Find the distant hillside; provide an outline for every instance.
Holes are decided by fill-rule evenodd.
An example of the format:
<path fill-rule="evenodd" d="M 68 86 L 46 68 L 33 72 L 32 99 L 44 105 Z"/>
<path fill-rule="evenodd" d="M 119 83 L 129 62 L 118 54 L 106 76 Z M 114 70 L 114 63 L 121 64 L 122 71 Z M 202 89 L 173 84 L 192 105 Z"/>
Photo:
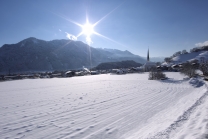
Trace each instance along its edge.
<path fill-rule="evenodd" d="M 190 52 L 188 52 L 185 50 L 179 51 L 174 53 L 172 56 L 164 58 L 164 61 L 166 61 L 161 64 L 163 65 L 170 65 L 182 63 L 187 62 L 191 62 L 196 61 L 201 62 L 208 61 L 208 45 L 205 44 L 204 46 L 197 47 L 190 49 Z"/>
<path fill-rule="evenodd" d="M 6 44 L 0 47 L 0 73 L 7 73 L 30 72 L 49 71 L 60 70 L 79 69 L 83 67 L 83 66 L 88 67 L 92 67 L 96 66 L 101 63 L 106 62 L 113 62 L 127 60 L 133 60 L 140 63 L 144 63 L 146 61 L 139 56 L 133 54 L 128 51 L 123 51 L 111 49 L 101 49 L 90 47 L 86 44 L 80 41 L 74 41 L 62 39 L 63 40 L 58 40 L 46 41 L 38 39 L 31 37 L 19 42 L 15 44 Z"/>
<path fill-rule="evenodd" d="M 96 47 L 97 50 L 107 55 L 109 59 L 111 59 L 113 61 L 119 61 L 132 60 L 139 63 L 145 63 L 146 61 L 144 58 L 137 55 L 135 55 L 127 50 L 123 51 L 115 49 L 103 48 L 105 49 L 97 48 Z"/>
<path fill-rule="evenodd" d="M 172 60 L 174 62 L 180 62 L 178 63 L 183 62 L 181 63 L 188 61 L 192 59 L 198 59 L 206 53 L 208 52 L 204 51 L 200 51 L 198 52 L 193 52 L 185 54 L 183 54 L 173 57 Z M 207 57 L 206 55 L 205 57 Z"/>
<path fill-rule="evenodd" d="M 192 52 L 184 54 L 180 54 L 171 58 L 170 57 L 170 62 L 166 63 L 168 62 L 164 62 L 163 65 L 170 64 L 170 65 L 175 64 L 183 63 L 188 61 L 197 60 L 200 62 L 202 57 L 205 61 L 208 60 L 208 51 L 198 51 L 196 52 Z"/>
<path fill-rule="evenodd" d="M 143 64 L 137 63 L 136 62 L 131 60 L 132 61 L 128 60 L 127 61 L 115 62 L 111 62 L 103 63 L 99 64 L 96 68 L 95 66 L 95 69 L 100 70 L 115 69 L 123 68 L 138 67 L 142 65 Z"/>

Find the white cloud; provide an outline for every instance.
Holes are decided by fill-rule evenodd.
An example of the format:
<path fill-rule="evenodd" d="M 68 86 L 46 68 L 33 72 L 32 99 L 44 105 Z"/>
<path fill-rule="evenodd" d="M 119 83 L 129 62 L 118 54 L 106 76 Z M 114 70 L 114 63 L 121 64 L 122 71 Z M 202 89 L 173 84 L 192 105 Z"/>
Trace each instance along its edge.
<path fill-rule="evenodd" d="M 202 43 L 196 43 L 195 45 L 199 47 L 206 46 L 208 46 L 208 41 L 206 41 Z"/>
<path fill-rule="evenodd" d="M 77 37 L 73 35 L 66 32 L 64 33 L 66 33 L 66 37 L 71 40 L 75 40 L 76 42 L 77 38 Z"/>
<path fill-rule="evenodd" d="M 61 32 L 61 29 L 58 30 Z"/>

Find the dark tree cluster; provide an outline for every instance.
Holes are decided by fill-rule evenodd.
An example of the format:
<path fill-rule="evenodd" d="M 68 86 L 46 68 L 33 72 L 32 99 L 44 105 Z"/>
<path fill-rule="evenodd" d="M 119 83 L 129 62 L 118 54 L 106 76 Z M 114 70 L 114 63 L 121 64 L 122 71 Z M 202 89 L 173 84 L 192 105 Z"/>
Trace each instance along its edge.
<path fill-rule="evenodd" d="M 201 46 L 203 47 L 198 47 L 190 49 L 190 52 L 196 52 L 208 50 L 208 46 Z"/>
<path fill-rule="evenodd" d="M 194 77 L 196 73 L 195 72 L 197 68 L 193 63 L 187 62 L 182 64 L 184 65 L 183 66 L 180 70 L 181 73 L 185 75 L 186 75 L 191 78 L 192 77 Z"/>
<path fill-rule="evenodd" d="M 181 55 L 181 51 L 177 51 L 179 52 L 175 52 L 173 55 L 173 57 L 175 57 Z"/>
<path fill-rule="evenodd" d="M 163 60 L 168 63 L 171 62 L 171 58 L 169 57 L 167 57 Z"/>
<path fill-rule="evenodd" d="M 182 49 L 181 54 L 187 54 L 189 53 L 185 50 L 183 50 Z"/>
<path fill-rule="evenodd" d="M 201 58 L 201 62 L 199 66 L 199 68 L 202 72 L 204 76 L 208 76 L 208 61 L 205 61 L 204 58 Z"/>
<path fill-rule="evenodd" d="M 162 72 L 161 71 L 156 69 L 157 68 L 152 68 L 149 73 L 149 80 L 161 80 L 166 79 L 166 75 Z"/>

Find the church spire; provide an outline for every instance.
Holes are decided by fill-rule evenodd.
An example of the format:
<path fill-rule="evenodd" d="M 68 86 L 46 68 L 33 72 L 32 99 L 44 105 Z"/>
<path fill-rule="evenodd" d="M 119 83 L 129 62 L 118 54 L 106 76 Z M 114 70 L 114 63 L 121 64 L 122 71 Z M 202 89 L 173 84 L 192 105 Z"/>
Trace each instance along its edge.
<path fill-rule="evenodd" d="M 148 62 L 149 60 L 149 49 L 148 47 L 147 59 Z"/>

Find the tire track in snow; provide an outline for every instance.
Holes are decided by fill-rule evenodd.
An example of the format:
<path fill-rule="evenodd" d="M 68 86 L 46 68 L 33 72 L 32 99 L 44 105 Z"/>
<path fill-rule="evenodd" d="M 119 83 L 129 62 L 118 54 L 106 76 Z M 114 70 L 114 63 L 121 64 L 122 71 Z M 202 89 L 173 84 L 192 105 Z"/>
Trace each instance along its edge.
<path fill-rule="evenodd" d="M 34 120 L 34 118 L 32 122 L 36 122 Z M 21 128 L 21 127 L 20 126 L 20 128 Z"/>
<path fill-rule="evenodd" d="M 108 100 L 94 104 L 91 104 L 87 106 L 83 106 L 87 108 L 86 109 L 88 109 L 88 107 L 95 106 L 93 105 L 98 105 L 99 108 L 101 106 L 99 106 L 101 103 L 106 102 L 110 100 Z M 74 110 L 70 110 L 70 112 L 69 114 L 67 110 L 66 115 L 70 114 L 74 114 L 73 111 L 77 111 L 79 109 L 83 111 L 83 108 L 82 110 L 82 108 L 84 107 L 78 108 Z M 34 117 L 30 117 L 32 118 L 27 120 L 21 121 L 16 121 L 16 123 L 21 123 L 26 122 L 32 120 L 34 120 Z M 60 116 L 60 114 L 65 114 L 64 113 L 62 110 L 60 113 L 55 113 L 55 112 L 50 114 L 50 115 L 55 114 Z M 46 116 L 49 116 L 47 115 L 42 115 L 44 116 L 35 117 L 36 121 L 37 120 Z M 111 100 L 118 99 L 118 97 L 123 97 L 128 95 L 129 94 L 124 94 L 126 95 L 116 97 Z M 18 116 L 17 113 L 16 116 Z M 51 111 L 53 111 L 52 109 Z M 65 115 L 61 115 L 63 116 Z M 29 117 L 28 115 L 27 117 Z M 9 118 L 8 116 L 7 118 Z"/>
<path fill-rule="evenodd" d="M 99 119 L 103 119 L 99 121 L 101 122 L 96 123 L 96 125 L 101 124 L 107 122 L 107 120 L 113 121 L 115 120 L 111 118 L 115 117 L 115 119 L 122 114 L 122 115 L 126 115 L 126 113 L 128 114 L 129 112 L 134 110 L 135 108 L 136 107 L 137 107 L 142 104 L 148 103 L 156 99 L 158 98 L 156 97 L 162 98 L 159 96 L 161 95 L 156 96 L 158 97 L 152 96 L 152 98 L 149 98 L 148 96 L 148 102 L 146 99 L 141 102 L 139 101 L 140 102 L 135 104 L 129 105 L 125 109 L 121 109 L 117 110 L 119 108 L 114 108 L 116 113 L 116 114 L 113 115 L 111 112 L 111 114 L 109 114 L 114 116 L 110 116 L 106 119 L 105 117 L 107 116 L 105 114 L 103 118 L 102 117 Z M 88 120 L 91 120 L 89 119 L 86 120 L 85 118 L 84 122 L 88 121 L 87 124 L 88 122 L 91 123 L 93 122 Z M 81 126 L 83 124 L 82 121 L 79 125 Z M 61 131 L 63 131 L 61 130 L 59 131 L 57 131 L 57 133 Z M 114 112 L 114 110 L 110 110 L 113 112 Z M 81 114 L 79 115 L 83 115 L 85 114 Z M 50 135 L 49 138 L 51 137 Z M 63 123 L 65 123 L 64 121 Z M 127 110 L 129 111 L 126 111 Z"/>
<path fill-rule="evenodd" d="M 104 130 L 105 132 L 105 129 L 112 125 L 113 125 L 119 122 L 127 117 L 130 117 L 130 115 L 128 115 L 126 116 L 121 118 L 117 120 L 110 124 L 109 124 L 102 128 L 90 134 L 83 138 L 83 139 L 87 139 L 91 137 L 97 133 L 98 133 Z M 144 113 L 139 113 L 141 114 L 145 116 L 146 116 L 147 113 L 152 110 L 158 107 L 158 105 L 154 105 L 156 106 L 150 107 L 152 108 L 148 110 L 143 112 Z M 165 98 L 167 97 L 163 97 L 160 99 L 158 99 L 158 102 L 161 102 L 162 100 L 166 100 L 166 102 L 170 101 L 167 99 Z M 130 123 L 128 122 L 133 120 L 132 119 L 128 119 L 130 120 L 126 120 L 125 123 Z M 134 111 L 134 112 L 130 114 L 133 115 L 133 114 L 138 112 Z"/>
<path fill-rule="evenodd" d="M 123 81 L 123 83 L 115 83 L 112 85 L 117 85 L 116 87 L 112 86 L 114 90 L 110 96 L 117 96 L 112 100 L 108 99 L 107 98 L 103 91 L 103 94 L 99 96 L 102 97 L 103 103 L 98 103 L 94 105 L 94 109 L 86 110 L 92 106 L 85 106 L 82 103 L 80 108 L 78 105 L 72 110 L 68 110 L 62 107 L 56 111 L 47 109 L 49 107 L 54 107 L 53 101 L 46 101 L 49 102 L 45 104 L 46 108 L 42 106 L 40 109 L 44 111 L 51 112 L 50 115 L 46 115 L 38 116 L 40 115 L 35 115 L 36 119 L 30 118 L 32 119 L 24 121 L 23 120 L 21 124 L 18 118 L 11 122 L 11 124 L 16 124 L 21 128 L 15 128 L 18 129 L 14 132 L 20 133 L 19 130 L 24 129 L 23 127 L 31 122 L 35 125 L 40 125 L 40 128 L 35 128 L 31 130 L 35 130 L 30 133 L 24 133 L 28 136 L 26 136 L 27 139 L 29 134 L 30 136 L 37 135 L 34 132 L 38 134 L 39 130 L 41 132 L 40 137 L 49 136 L 53 133 L 52 138 L 56 138 L 60 137 L 58 133 L 62 131 L 69 135 L 61 137 L 65 138 L 72 136 L 79 138 L 78 133 L 85 131 L 88 134 L 95 132 L 98 134 L 103 131 L 98 131 L 96 127 L 89 130 L 84 127 L 84 128 L 77 131 L 76 128 L 82 125 L 91 125 L 94 123 L 93 120 L 90 120 L 90 115 L 85 115 L 89 113 L 94 113 L 96 112 L 100 114 L 97 120 L 99 127 L 104 127 L 113 126 L 121 121 L 127 119 L 128 124 L 132 120 L 128 119 L 131 114 L 134 115 L 141 111 L 138 110 L 140 104 L 142 107 L 146 104 L 151 103 L 151 106 L 159 107 L 155 104 L 162 104 L 166 102 L 171 101 L 171 96 L 175 96 L 175 92 L 178 90 L 183 90 L 184 86 L 180 87 L 177 86 L 180 84 L 174 85 L 165 83 L 164 87 L 161 87 L 161 83 L 152 82 L 146 81 L 143 83 L 141 82 L 132 84 L 132 82 L 128 85 L 126 85 L 127 81 Z M 54 123 L 60 124 L 64 124 L 65 122 L 67 126 L 70 122 L 67 121 L 71 118 L 79 120 L 79 124 L 72 125 L 71 127 L 75 127 L 75 131 L 71 128 L 68 127 L 64 128 L 63 127 L 55 133 L 54 133 L 58 128 L 54 128 L 53 125 L 50 125 L 50 120 L 53 119 L 59 120 Z M 149 92 L 144 90 L 147 82 L 150 85 L 154 83 L 150 88 Z M 152 107 L 152 109 L 144 109 L 144 115 L 150 112 L 156 108 Z M 33 108 L 34 114 L 38 114 L 34 108 L 41 105 L 35 103 Z M 56 103 L 64 104 L 63 102 L 59 102 L 54 96 L 51 100 L 56 99 Z M 99 88 L 91 91 L 102 91 L 103 87 Z M 13 134 L 14 131 L 10 130 L 12 131 L 4 134 Z M 146 94 L 144 95 L 138 95 L 135 91 L 139 90 L 138 94 Z M 112 111 L 112 117 L 110 117 L 109 111 Z M 18 109 L 14 108 L 12 111 L 16 111 Z M 118 89 L 118 86 L 125 86 Z M 131 91 L 132 90 L 128 88 L 136 88 Z M 15 117 L 11 115 L 11 119 Z M 167 95 L 170 95 L 167 100 Z M 21 111 L 18 115 L 21 116 Z M 109 106 L 114 105 L 112 108 Z M 160 87 L 156 87 L 158 84 Z M 56 91 L 60 91 L 57 88 Z M 164 90 L 161 93 L 160 90 Z M 26 110 L 26 106 L 23 108 Z M 43 125 L 42 122 L 46 122 Z M 86 134 L 82 135 L 86 137 Z M 106 94 L 109 95 L 110 93 Z M 45 135 L 42 134 L 45 133 Z"/>
<path fill-rule="evenodd" d="M 169 100 L 169 98 L 168 100 L 164 94 L 164 97 L 160 97 L 160 99 L 155 99 L 159 102 L 166 102 L 164 101 L 168 102 Z M 149 109 L 149 111 L 145 111 L 144 113 L 147 113 L 152 110 L 156 108 L 157 107 L 159 106 L 154 106 L 156 107 L 151 107 L 153 108 Z M 134 105 L 138 107 L 141 103 L 137 104 Z M 133 114 L 134 112 L 135 114 L 135 109 L 133 109 L 129 111 L 134 111 Z M 129 115 L 127 115 L 126 117 L 125 115 L 124 119 L 127 117 L 129 117 Z M 108 125 L 106 126 L 104 127 L 106 127 L 110 126 Z M 94 131 L 97 133 L 98 133 L 98 131 Z M 109 117 L 113 120 L 112 121 L 114 121 L 111 117 Z M 105 121 L 106 123 L 106 118 Z M 167 91 L 169 91 L 168 89 Z M 131 121 L 130 119 L 129 121 Z M 172 89 L 171 90 L 172 92 Z M 171 97 L 170 98 L 171 100 Z M 154 99 L 153 98 L 153 100 L 154 100 Z M 137 109 L 137 108 L 136 107 L 136 109 Z M 127 111 L 127 113 L 128 113 L 128 112 Z M 142 114 L 143 114 L 143 113 L 142 112 Z M 120 120 L 119 119 L 119 121 L 120 121 Z M 109 123 L 109 122 L 108 121 L 108 123 Z M 114 123 L 115 122 L 113 122 L 113 123 Z M 116 121 L 116 123 L 117 123 L 117 122 Z M 110 125 L 111 125 L 111 124 L 110 123 Z M 102 129 L 103 129 L 103 128 L 102 127 Z M 100 131 L 100 130 L 99 129 L 99 131 Z M 77 132 L 77 134 L 78 134 L 78 133 Z M 70 136 L 70 135 L 69 134 L 69 136 Z M 123 118 L 122 118 L 122 119 L 123 119 Z"/>
<path fill-rule="evenodd" d="M 27 109 L 23 108 L 23 109 L 18 109 L 18 111 L 23 111 L 24 110 L 24 111 L 28 109 L 37 108 L 37 107 L 52 106 L 55 104 L 51 103 L 51 105 L 50 105 L 48 103 L 43 105 L 43 104 L 41 104 L 37 106 L 31 107 L 31 106 L 28 108 Z M 11 110 L 11 112 L 7 112 L 7 114 L 11 113 L 12 115 L 13 109 L 15 109 L 16 110 L 16 107 L 13 108 L 13 109 L 10 109 Z M 126 87 L 122 87 L 120 88 L 121 89 L 123 90 L 124 88 L 126 88 Z M 112 93 L 118 92 L 118 91 L 113 91 Z M 102 90 L 102 88 L 99 88 L 99 90 Z M 57 92 L 57 91 L 54 91 L 54 89 L 53 89 L 53 92 Z M 98 91 L 98 89 L 97 90 L 93 90 L 93 91 Z M 96 105 L 96 104 L 91 104 L 91 105 Z M 53 110 L 49 111 L 49 112 L 52 112 Z M 57 90 L 61 90 L 59 88 Z M 61 99 L 57 99 L 57 100 L 61 100 Z M 28 105 L 31 105 L 31 104 L 28 104 Z M 28 88 L 27 90 L 29 90 Z M 97 103 L 98 105 L 99 103 Z M 45 88 L 42 88 L 45 89 Z M 69 88 L 66 88 L 69 89 Z M 53 99 L 54 102 L 54 99 Z M 131 85 L 132 86 L 132 85 Z M 35 88 L 36 89 L 36 88 Z M 65 88 L 64 88 L 65 89 Z M 18 91 L 19 91 L 19 90 Z M 59 92 L 59 91 L 58 91 Z M 44 102 L 44 101 L 43 101 Z M 17 116 L 18 116 L 18 115 Z"/>
<path fill-rule="evenodd" d="M 203 103 L 206 98 L 207 96 L 208 98 L 208 91 L 204 93 L 190 108 L 185 111 L 182 115 L 178 117 L 176 121 L 170 125 L 167 129 L 158 133 L 152 137 L 146 139 L 169 139 L 169 134 L 174 130 L 179 127 L 185 122 L 187 121 L 192 113 L 197 107 Z"/>

